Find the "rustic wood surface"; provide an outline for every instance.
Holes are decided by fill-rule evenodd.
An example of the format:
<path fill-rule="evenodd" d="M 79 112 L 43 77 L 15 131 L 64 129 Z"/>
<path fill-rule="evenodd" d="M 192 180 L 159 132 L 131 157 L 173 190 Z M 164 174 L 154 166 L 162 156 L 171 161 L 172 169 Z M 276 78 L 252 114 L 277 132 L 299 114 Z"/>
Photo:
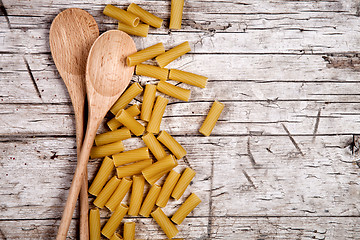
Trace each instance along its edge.
<path fill-rule="evenodd" d="M 316 1 L 262 0 L 227 1 L 217 0 L 187 0 L 184 9 L 183 29 L 169 32 L 170 1 L 136 1 L 139 5 L 166 20 L 162 29 L 151 29 L 148 38 L 134 37 L 138 50 L 161 41 L 168 49 L 188 39 L 193 50 L 168 66 L 205 75 L 210 78 L 206 89 L 180 85 L 193 91 L 188 104 L 171 98 L 161 127 L 175 137 L 188 151 L 186 158 L 180 161 L 179 171 L 189 165 L 198 172 L 185 196 L 194 191 L 204 200 L 179 227 L 179 236 L 188 239 L 360 239 L 360 189 L 359 185 L 360 163 L 360 95 L 359 91 L 360 53 L 360 2 L 356 0 L 320 0 Z M 9 0 L 1 0 L 0 24 L 0 119 L 1 165 L 0 190 L 0 239 L 54 239 L 76 164 L 74 115 L 66 89 L 51 59 L 48 37 L 51 21 L 61 11 L 70 7 L 78 7 L 88 11 L 95 17 L 101 32 L 116 28 L 116 22 L 101 14 L 105 4 L 112 3 L 124 8 L 132 1 L 81 1 Z M 210 137 L 203 137 L 197 132 L 214 98 L 227 104 L 219 122 Z M 166 239 L 165 235 L 151 218 L 125 218 L 136 221 L 138 239 Z M 179 201 L 171 201 L 164 211 L 170 216 L 186 198 L 182 197 Z M 138 137 L 124 141 L 127 150 L 143 146 Z M 100 164 L 100 158 L 89 162 L 90 183 Z M 75 213 L 68 239 L 76 239 L 78 217 Z M 133 80 L 143 84 L 157 81 L 146 77 L 134 76 Z M 108 219 L 109 213 L 103 209 L 101 215 L 103 224 Z M 143 97 L 139 95 L 133 103 L 140 103 Z M 107 131 L 103 124 L 98 132 Z"/>

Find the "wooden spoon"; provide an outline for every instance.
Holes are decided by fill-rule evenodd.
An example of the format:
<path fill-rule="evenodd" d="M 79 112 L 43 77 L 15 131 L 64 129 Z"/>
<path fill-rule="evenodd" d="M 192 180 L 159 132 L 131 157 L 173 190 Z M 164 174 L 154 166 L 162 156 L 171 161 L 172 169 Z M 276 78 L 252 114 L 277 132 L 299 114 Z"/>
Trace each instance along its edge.
<path fill-rule="evenodd" d="M 87 62 L 86 73 L 86 86 L 88 101 L 89 112 L 86 133 L 73 180 L 70 189 L 68 197 L 58 232 L 57 239 L 65 239 L 80 189 L 81 182 L 83 178 L 91 149 L 97 130 L 101 122 L 110 108 L 120 96 L 128 85 L 132 76 L 134 71 L 134 67 L 130 67 L 126 65 L 126 57 L 136 52 L 136 47 L 134 42 L 130 36 L 123 32 L 118 30 L 112 30 L 104 33 L 97 39 L 91 48 Z"/>
<path fill-rule="evenodd" d="M 99 35 L 99 30 L 95 20 L 89 13 L 83 10 L 74 8 L 70 8 L 58 14 L 52 23 L 50 30 L 50 46 L 53 59 L 58 70 L 67 88 L 74 108 L 76 127 L 76 132 L 77 154 L 79 157 L 84 135 L 84 127 L 85 123 L 84 114 L 84 107 L 86 95 L 85 78 L 86 62 L 90 48 Z M 88 195 L 87 191 L 88 185 L 87 174 L 85 174 L 81 188 L 80 199 L 80 238 L 85 240 L 89 239 L 88 222 Z"/>

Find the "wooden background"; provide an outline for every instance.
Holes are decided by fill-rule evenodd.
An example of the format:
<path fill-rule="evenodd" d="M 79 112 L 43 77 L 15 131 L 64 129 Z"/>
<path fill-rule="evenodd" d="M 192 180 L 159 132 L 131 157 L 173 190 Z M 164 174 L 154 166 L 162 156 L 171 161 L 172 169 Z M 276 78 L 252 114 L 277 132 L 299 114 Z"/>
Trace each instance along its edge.
<path fill-rule="evenodd" d="M 162 127 L 174 136 L 188 150 L 187 163 L 198 172 L 185 197 L 194 191 L 204 200 L 180 227 L 179 237 L 190 239 L 360 239 L 360 192 L 359 185 L 360 163 L 359 159 L 360 109 L 359 77 L 360 63 L 360 2 L 356 0 L 232 0 L 187 0 L 184 8 L 183 29 L 169 32 L 170 1 L 151 0 L 146 1 L 134 0 L 141 6 L 166 20 L 162 29 L 151 29 L 148 38 L 134 37 L 138 50 L 162 41 L 167 49 L 188 40 L 193 50 L 168 66 L 210 77 L 206 90 L 181 84 L 192 91 L 191 100 L 187 103 L 172 99 L 166 110 Z M 112 3 L 125 9 L 131 1 L 70 1 L 22 0 L 1 0 L 0 24 L 0 119 L 1 123 L 0 180 L 0 239 L 51 239 L 55 236 L 76 162 L 74 115 L 66 89 L 55 67 L 50 54 L 48 38 L 51 21 L 62 10 L 72 7 L 84 8 L 95 17 L 101 32 L 116 28 L 116 22 L 101 13 L 106 3 Z M 226 107 L 211 137 L 204 137 L 197 132 L 214 98 L 225 103 Z M 137 217 L 125 219 L 137 221 L 137 239 L 164 239 L 165 235 L 152 219 Z M 91 182 L 101 162 L 97 159 L 89 162 L 89 177 Z M 172 201 L 164 210 L 169 215 L 173 214 L 184 198 L 178 201 Z M 76 213 L 72 222 L 69 239 L 76 239 L 78 217 Z M 127 149 L 144 146 L 138 138 L 125 141 Z M 149 78 L 134 76 L 133 80 L 143 84 L 156 81 Z M 109 218 L 108 212 L 104 210 L 101 214 L 103 223 Z M 183 169 L 188 164 L 181 159 L 179 169 Z M 140 95 L 134 103 L 143 100 Z"/>

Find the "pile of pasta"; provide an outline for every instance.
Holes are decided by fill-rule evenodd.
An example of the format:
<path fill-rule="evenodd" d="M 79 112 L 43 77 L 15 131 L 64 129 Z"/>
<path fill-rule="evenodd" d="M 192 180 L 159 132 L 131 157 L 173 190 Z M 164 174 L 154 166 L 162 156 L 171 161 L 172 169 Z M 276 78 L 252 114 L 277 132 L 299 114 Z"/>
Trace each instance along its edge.
<path fill-rule="evenodd" d="M 110 239 L 122 239 L 121 235 L 116 232 L 126 214 L 132 216 L 152 217 L 162 229 L 169 239 L 175 237 L 179 231 L 175 225 L 180 225 L 186 217 L 201 201 L 195 193 L 191 193 L 171 218 L 167 217 L 162 209 L 166 206 L 170 198 L 180 199 L 195 176 L 195 171 L 189 167 L 180 173 L 174 170 L 178 163 L 187 153 L 183 146 L 166 131 L 160 129 L 163 116 L 169 99 L 160 95 L 156 96 L 157 91 L 168 96 L 184 101 L 189 101 L 191 91 L 172 84 L 166 80 L 172 80 L 202 88 L 206 87 L 207 77 L 175 69 L 169 69 L 165 68 L 168 64 L 191 50 L 189 42 L 185 42 L 165 52 L 164 44 L 160 43 L 144 49 L 127 57 L 126 62 L 127 66 L 135 66 L 135 74 L 151 77 L 160 80 L 157 85 L 146 84 L 144 88 L 137 82 L 133 83 L 122 95 L 109 111 L 116 116 L 106 123 L 111 131 L 97 135 L 90 154 L 91 159 L 104 157 L 100 168 L 88 191 L 92 195 L 96 197 L 93 203 L 96 207 L 91 209 L 89 217 L 90 233 L 90 239 L 100 239 L 101 234 Z M 161 27 L 162 20 L 145 11 L 135 4 L 131 4 L 126 11 L 110 5 L 105 6 L 104 14 L 119 20 L 119 29 L 132 34 L 139 33 L 145 24 L 140 25 L 137 16 L 144 22 L 152 26 Z M 206 136 L 210 135 L 224 107 L 222 103 L 215 101 L 201 127 L 198 131 Z M 146 147 L 126 151 L 122 141 L 130 138 L 133 136 L 140 137 Z M 123 229 L 123 239 L 135 239 L 135 222 L 125 222 Z M 100 210 L 105 207 L 113 213 L 102 229 L 100 225 Z M 141 109 L 139 105 L 128 106 L 131 101 L 143 92 L 143 98 Z M 158 66 L 143 64 L 143 62 L 155 58 Z M 129 206 L 123 202 L 124 198 L 131 191 Z M 165 180 L 161 187 L 157 182 L 166 176 Z M 148 184 L 149 192 L 144 197 L 144 190 Z M 181 25 L 181 17 L 174 27 Z M 110 175 L 116 167 L 116 176 Z M 176 17 L 172 10 L 171 18 Z"/>

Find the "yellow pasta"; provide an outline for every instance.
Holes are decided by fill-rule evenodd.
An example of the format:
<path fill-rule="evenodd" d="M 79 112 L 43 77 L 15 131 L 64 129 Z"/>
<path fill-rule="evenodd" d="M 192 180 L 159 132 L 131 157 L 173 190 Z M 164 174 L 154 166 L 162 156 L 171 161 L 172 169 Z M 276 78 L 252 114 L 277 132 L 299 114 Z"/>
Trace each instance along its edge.
<path fill-rule="evenodd" d="M 112 159 L 108 157 L 105 157 L 98 172 L 91 185 L 88 191 L 91 194 L 95 196 L 97 196 L 102 189 L 106 182 L 108 178 L 114 167 L 114 163 Z"/>
<path fill-rule="evenodd" d="M 124 204 L 120 204 L 116 209 L 114 213 L 113 213 L 108 221 L 103 228 L 101 233 L 106 237 L 109 238 L 111 238 L 120 224 L 123 218 L 126 214 L 128 210 L 128 206 Z"/>
<path fill-rule="evenodd" d="M 95 138 L 95 143 L 98 147 L 99 146 L 111 143 L 118 141 L 124 140 L 130 138 L 131 138 L 131 134 L 129 130 L 126 128 L 122 128 L 117 130 L 103 133 L 102 134 L 98 134 Z"/>
<path fill-rule="evenodd" d="M 118 23 L 118 30 L 124 31 L 125 32 L 131 35 L 134 35 L 142 37 L 147 37 L 149 28 L 149 25 L 140 23 L 135 27 L 130 26 L 126 24 L 119 22 Z"/>
<path fill-rule="evenodd" d="M 201 201 L 199 197 L 196 194 L 192 193 L 187 199 L 180 207 L 175 213 L 171 219 L 174 223 L 179 224 L 177 225 L 181 224 L 186 217 Z"/>
<path fill-rule="evenodd" d="M 161 68 L 156 66 L 145 64 L 137 64 L 136 67 L 135 74 L 137 75 L 141 75 L 150 77 L 162 80 L 167 80 L 169 71 L 169 69 L 165 68 Z"/>
<path fill-rule="evenodd" d="M 183 14 L 184 0 L 171 0 L 171 8 L 170 23 L 169 28 L 172 29 L 181 29 L 182 16 Z"/>
<path fill-rule="evenodd" d="M 114 163 L 116 167 L 129 163 L 150 158 L 149 152 L 147 147 L 142 147 L 144 148 L 140 148 L 124 152 L 114 155 L 113 154 Z"/>
<path fill-rule="evenodd" d="M 159 43 L 154 45 L 137 52 L 127 57 L 127 65 L 130 66 L 134 66 L 148 60 L 153 58 L 165 52 L 164 46 L 163 43 Z"/>
<path fill-rule="evenodd" d="M 170 168 L 174 168 L 177 164 L 177 162 L 173 155 L 170 155 L 161 160 L 142 170 L 142 173 L 147 181 L 151 178 L 160 173 Z"/>
<path fill-rule="evenodd" d="M 203 76 L 175 69 L 171 69 L 169 75 L 169 79 L 170 79 L 181 82 L 191 85 L 196 86 L 201 88 L 205 88 L 207 83 L 208 78 Z"/>
<path fill-rule="evenodd" d="M 145 181 L 144 177 L 141 175 L 134 175 L 133 178 L 133 183 L 131 195 L 130 200 L 130 204 L 128 214 L 129 215 L 133 216 L 137 216 L 139 212 L 142 203 L 143 197 L 143 196 Z"/>
<path fill-rule="evenodd" d="M 149 217 L 152 210 L 155 205 L 157 199 L 160 193 L 161 189 L 160 185 L 154 184 L 150 189 L 143 203 L 139 212 L 139 214 L 145 217 Z"/>
<path fill-rule="evenodd" d="M 173 191 L 171 195 L 171 196 L 177 200 L 181 197 L 190 183 L 191 181 L 194 177 L 196 173 L 195 171 L 190 168 L 186 168 L 184 172 L 182 174 Z"/>
<path fill-rule="evenodd" d="M 99 158 L 112 155 L 120 152 L 124 151 L 124 146 L 121 140 L 116 142 L 100 146 L 93 146 L 91 149 L 90 154 L 90 159 Z"/>
<path fill-rule="evenodd" d="M 162 188 L 159 196 L 156 202 L 156 205 L 160 207 L 165 207 L 175 186 L 177 182 L 180 177 L 180 174 L 177 172 L 173 170 L 172 169 L 169 175 L 168 175 Z"/>
<path fill-rule="evenodd" d="M 124 166 L 116 168 L 118 178 L 121 178 L 131 176 L 137 174 L 141 174 L 141 171 L 145 168 L 149 166 L 153 163 L 152 159 L 147 159 L 134 163 Z"/>
<path fill-rule="evenodd" d="M 220 115 L 224 108 L 224 104 L 217 101 L 215 101 L 212 106 L 207 116 L 200 129 L 199 128 L 199 132 L 206 136 L 209 136 L 214 128 L 217 121 L 220 116 Z"/>
<path fill-rule="evenodd" d="M 132 184 L 132 180 L 129 178 L 122 178 L 121 182 L 120 183 L 117 187 L 113 194 L 111 195 L 110 199 L 106 202 L 105 206 L 112 212 L 116 210 L 116 208 L 120 203 L 123 199 L 129 190 Z"/>
<path fill-rule="evenodd" d="M 124 223 L 124 232 L 123 237 L 124 235 L 124 240 L 135 240 L 135 222 L 128 222 Z"/>
<path fill-rule="evenodd" d="M 134 117 L 140 114 L 140 109 L 138 105 L 133 105 L 125 110 L 130 116 Z M 119 128 L 119 127 L 123 125 L 118 121 L 117 121 L 115 117 L 114 118 L 107 122 L 108 127 L 113 131 Z"/>
<path fill-rule="evenodd" d="M 175 155 L 177 159 L 180 159 L 185 156 L 187 152 L 186 151 L 172 136 L 165 131 L 163 131 L 165 130 L 161 131 L 157 138 L 160 142 L 164 145 Z"/>
<path fill-rule="evenodd" d="M 105 204 L 109 199 L 112 195 L 119 184 L 120 183 L 120 179 L 118 179 L 115 175 L 114 177 L 109 180 L 109 181 L 102 190 L 94 201 L 93 204 L 98 207 L 101 208 L 103 208 Z"/>
<path fill-rule="evenodd" d="M 101 229 L 100 222 L 100 215 L 98 207 L 90 210 L 89 219 L 89 234 L 90 240 L 100 240 L 101 238 L 100 227 Z"/>
<path fill-rule="evenodd" d="M 145 130 L 145 127 L 142 125 L 131 116 L 123 109 L 121 109 L 118 113 L 115 118 L 126 127 L 133 133 L 137 136 L 141 135 Z"/>
<path fill-rule="evenodd" d="M 167 155 L 164 149 L 156 138 L 153 134 L 148 132 L 142 136 L 142 138 L 147 147 L 148 147 L 157 160 L 163 159 Z"/>
<path fill-rule="evenodd" d="M 179 231 L 178 230 L 176 227 L 169 219 L 159 207 L 156 210 L 151 213 L 151 215 L 162 229 L 167 236 L 170 239 L 176 236 Z"/>
<path fill-rule="evenodd" d="M 143 89 L 140 85 L 139 83 L 135 82 L 126 90 L 112 107 L 110 110 L 115 116 L 120 110 L 125 108 L 137 95 L 141 93 Z"/>
<path fill-rule="evenodd" d="M 175 98 L 179 99 L 183 101 L 187 101 L 189 100 L 191 91 L 187 89 L 186 89 L 176 86 L 164 81 L 160 81 L 157 86 L 157 90 L 165 94 Z"/>
<path fill-rule="evenodd" d="M 156 174 L 157 175 L 151 176 L 151 177 L 147 179 L 148 183 L 152 185 L 155 183 L 162 177 L 167 173 L 173 169 L 174 167 L 172 166 L 167 169 L 163 171 Z M 177 164 L 177 162 L 175 166 L 176 168 Z"/>
<path fill-rule="evenodd" d="M 171 49 L 160 55 L 155 58 L 158 64 L 161 68 L 163 68 L 171 62 L 183 55 L 191 51 L 191 49 L 188 41 L 185 42 Z"/>
<path fill-rule="evenodd" d="M 139 23 L 141 19 L 132 13 L 116 7 L 112 5 L 108 4 L 103 11 L 103 14 L 122 22 L 130 26 L 134 27 L 138 26 Z"/>
<path fill-rule="evenodd" d="M 160 28 L 163 21 L 162 19 L 154 15 L 143 9 L 134 3 L 131 3 L 127 9 L 127 11 L 132 13 L 140 18 L 141 21 L 150 25 L 156 28 Z"/>
<path fill-rule="evenodd" d="M 153 111 L 148 124 L 146 130 L 151 133 L 157 133 L 160 131 L 160 127 L 163 115 L 165 111 L 166 106 L 169 100 L 166 98 L 159 96 L 158 96 L 155 103 Z"/>
<path fill-rule="evenodd" d="M 120 234 L 119 234 L 115 232 L 110 239 L 111 240 L 123 240 L 123 239 Z"/>
<path fill-rule="evenodd" d="M 151 84 L 147 84 L 145 87 L 144 95 L 143 97 L 143 101 L 140 118 L 141 119 L 148 122 L 150 119 L 152 111 L 154 104 L 156 92 L 156 86 Z"/>

